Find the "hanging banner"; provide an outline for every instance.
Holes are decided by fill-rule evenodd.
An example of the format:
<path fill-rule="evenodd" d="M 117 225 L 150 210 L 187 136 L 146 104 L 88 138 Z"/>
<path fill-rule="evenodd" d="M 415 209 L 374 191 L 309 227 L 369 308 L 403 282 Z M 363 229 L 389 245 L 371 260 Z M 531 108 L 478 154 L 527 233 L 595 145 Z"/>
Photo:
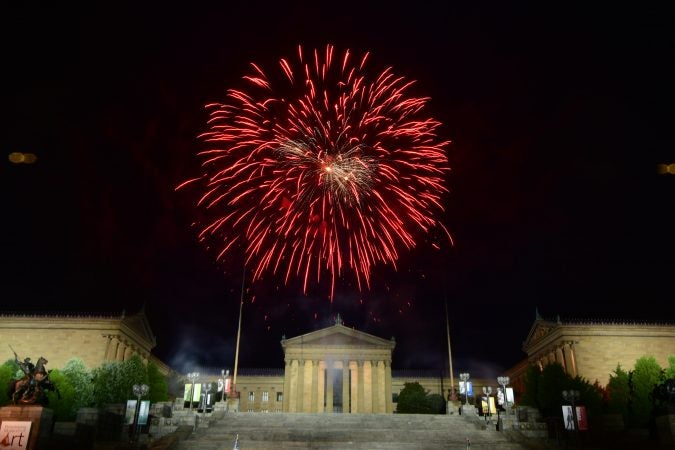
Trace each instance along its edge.
<path fill-rule="evenodd" d="M 127 400 L 125 415 L 125 422 L 123 422 L 127 425 L 132 425 L 134 422 L 135 415 L 137 403 L 137 400 Z"/>
<path fill-rule="evenodd" d="M 460 395 L 464 395 L 465 393 L 465 384 L 469 385 L 468 386 L 468 396 L 473 396 L 472 382 L 470 381 L 467 382 L 461 381 L 459 383 L 459 389 Z"/>
<path fill-rule="evenodd" d="M 577 406 L 576 408 L 577 420 L 578 427 L 580 431 L 583 431 L 588 430 L 588 425 L 586 407 L 584 406 Z"/>
<path fill-rule="evenodd" d="M 576 428 L 574 421 L 574 417 L 572 407 L 571 405 L 563 405 L 562 408 L 563 415 L 563 419 L 565 430 L 570 431 L 574 431 Z"/>
<path fill-rule="evenodd" d="M 140 425 L 145 425 L 148 423 L 148 419 L 150 406 L 150 401 L 148 400 L 143 400 L 140 404 L 138 423 Z"/>
<path fill-rule="evenodd" d="M 515 402 L 514 393 L 513 388 L 509 387 L 507 387 L 506 390 L 506 400 L 508 404 L 514 404 Z"/>

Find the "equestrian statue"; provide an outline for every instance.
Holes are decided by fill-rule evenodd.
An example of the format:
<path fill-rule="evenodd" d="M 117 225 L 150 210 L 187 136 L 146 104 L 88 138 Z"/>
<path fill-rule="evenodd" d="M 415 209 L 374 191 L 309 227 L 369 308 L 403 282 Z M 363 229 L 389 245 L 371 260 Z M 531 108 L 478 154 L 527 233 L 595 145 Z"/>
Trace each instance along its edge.
<path fill-rule="evenodd" d="M 48 362 L 42 355 L 38 360 L 36 364 L 32 363 L 30 358 L 26 358 L 22 361 L 19 359 L 17 353 L 10 347 L 15 357 L 15 361 L 24 373 L 23 377 L 17 380 L 11 380 L 7 395 L 11 398 L 13 405 L 39 405 L 46 406 L 49 400 L 46 394 L 49 391 L 55 391 L 60 400 L 60 394 L 55 384 L 50 380 L 49 375 L 52 370 L 46 370 L 45 366 Z"/>

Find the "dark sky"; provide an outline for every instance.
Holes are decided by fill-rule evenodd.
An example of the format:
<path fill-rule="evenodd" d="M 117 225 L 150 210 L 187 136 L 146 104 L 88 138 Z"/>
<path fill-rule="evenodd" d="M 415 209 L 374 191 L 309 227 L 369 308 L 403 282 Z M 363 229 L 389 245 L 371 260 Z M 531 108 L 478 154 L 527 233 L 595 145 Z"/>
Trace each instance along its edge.
<path fill-rule="evenodd" d="M 290 337 L 329 325 L 339 312 L 347 325 L 387 338 L 397 337 L 393 368 L 439 368 L 447 364 L 443 301 L 449 304 L 455 369 L 493 377 L 525 356 L 520 349 L 534 319 L 536 306 L 547 317 L 674 321 L 675 225 L 675 175 L 657 175 L 658 163 L 675 163 L 675 36 L 673 3 L 595 7 L 551 2 L 532 7 L 485 3 L 475 6 L 431 6 L 418 2 L 382 4 L 316 2 L 312 5 L 227 1 L 217 8 L 162 4 L 128 7 L 108 2 L 108 9 L 18 2 L 0 7 L 2 42 L 2 216 L 0 306 L 4 311 L 136 312 L 143 303 L 158 340 L 156 354 L 178 370 L 232 366 L 242 271 L 240 261 L 216 264 L 213 255 L 198 244 L 192 224 L 196 198 L 173 188 L 197 172 L 198 134 L 206 129 L 205 103 L 224 100 L 225 90 L 240 81 L 251 60 L 272 68 L 279 57 L 292 55 L 297 45 L 322 48 L 328 43 L 360 54 L 370 50 L 372 67 L 393 67 L 396 73 L 417 81 L 416 90 L 432 98 L 427 111 L 442 122 L 441 135 L 451 140 L 446 222 L 456 245 L 431 254 L 424 242 L 400 258 L 398 273 L 385 266 L 374 269 L 372 290 L 359 292 L 346 280 L 340 282 L 332 304 L 321 287 L 304 295 L 296 282 L 283 286 L 270 277 L 254 284 L 247 278 L 240 367 L 282 367 L 281 335 Z M 9 163 L 10 152 L 33 152 L 39 158 L 34 165 Z"/>

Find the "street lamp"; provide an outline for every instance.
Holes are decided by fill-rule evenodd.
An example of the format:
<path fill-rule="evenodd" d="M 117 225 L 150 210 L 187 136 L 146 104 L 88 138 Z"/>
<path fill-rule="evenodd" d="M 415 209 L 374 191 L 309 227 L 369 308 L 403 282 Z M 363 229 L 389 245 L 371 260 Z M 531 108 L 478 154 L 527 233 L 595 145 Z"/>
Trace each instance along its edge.
<path fill-rule="evenodd" d="M 187 374 L 187 378 L 190 380 L 191 384 L 190 399 L 189 398 L 190 406 L 189 410 L 192 411 L 193 407 L 193 403 L 194 389 L 195 380 L 198 379 L 200 374 L 197 372 L 192 372 Z"/>
<path fill-rule="evenodd" d="M 580 398 L 580 392 L 577 390 L 562 390 L 562 396 L 564 400 L 571 403 L 572 407 L 572 417 L 573 423 L 569 425 L 569 419 L 565 425 L 565 429 L 575 431 L 577 428 L 577 422 L 576 409 L 575 404 Z"/>
<path fill-rule="evenodd" d="M 497 377 L 498 384 L 502 385 L 503 400 L 505 412 L 508 417 L 508 402 L 506 392 L 506 387 L 510 382 L 510 378 L 507 376 L 501 376 Z"/>
<path fill-rule="evenodd" d="M 484 412 L 484 415 L 486 422 L 491 418 L 490 403 L 489 404 L 490 396 L 492 393 L 492 387 L 490 386 L 483 386 L 482 390 L 485 396 L 487 408 L 487 412 L 488 413 Z"/>
<path fill-rule="evenodd" d="M 464 383 L 465 399 L 465 405 L 468 406 L 468 381 L 470 377 L 470 373 L 460 373 L 459 376 L 460 380 Z"/>
<path fill-rule="evenodd" d="M 149 386 L 145 384 L 134 384 L 132 389 L 134 394 L 137 397 L 137 401 L 135 417 L 135 425 L 134 440 L 138 439 L 140 428 L 139 421 L 140 423 L 140 398 L 148 394 L 149 390 Z"/>

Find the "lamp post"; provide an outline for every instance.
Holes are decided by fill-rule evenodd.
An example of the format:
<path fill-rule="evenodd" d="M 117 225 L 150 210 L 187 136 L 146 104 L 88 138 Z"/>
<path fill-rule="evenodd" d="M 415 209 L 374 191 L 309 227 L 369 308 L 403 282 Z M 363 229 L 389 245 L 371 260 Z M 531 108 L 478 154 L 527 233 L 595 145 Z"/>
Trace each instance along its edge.
<path fill-rule="evenodd" d="M 487 408 L 487 413 L 484 412 L 484 415 L 486 422 L 491 418 L 490 403 L 489 404 L 490 396 L 492 393 L 492 387 L 490 386 L 483 386 L 482 390 L 485 396 Z"/>
<path fill-rule="evenodd" d="M 573 423 L 569 427 L 567 422 L 565 425 L 565 429 L 568 430 L 576 431 L 578 427 L 577 417 L 576 412 L 576 403 L 580 398 L 580 392 L 577 390 L 562 390 L 562 396 L 564 400 L 570 402 L 572 406 L 572 415 Z"/>
<path fill-rule="evenodd" d="M 465 405 L 468 406 L 468 381 L 470 377 L 470 373 L 460 373 L 459 376 L 460 380 L 464 383 L 465 399 Z"/>
<path fill-rule="evenodd" d="M 195 382 L 199 377 L 200 374 L 197 372 L 192 372 L 187 374 L 187 378 L 190 380 L 191 384 L 190 398 L 189 400 L 190 406 L 189 410 L 192 411 L 193 407 L 194 386 Z"/>
<path fill-rule="evenodd" d="M 145 384 L 134 384 L 132 389 L 134 394 L 137 398 L 137 402 L 135 416 L 134 440 L 138 440 L 140 428 L 139 421 L 140 423 L 140 407 L 141 397 L 145 396 L 149 391 L 149 386 Z"/>
<path fill-rule="evenodd" d="M 502 387 L 502 391 L 504 398 L 504 405 L 505 413 L 508 417 L 508 402 L 506 392 L 506 387 L 510 382 L 510 378 L 507 376 L 499 376 L 498 378 L 497 376 L 498 385 L 499 383 Z"/>

